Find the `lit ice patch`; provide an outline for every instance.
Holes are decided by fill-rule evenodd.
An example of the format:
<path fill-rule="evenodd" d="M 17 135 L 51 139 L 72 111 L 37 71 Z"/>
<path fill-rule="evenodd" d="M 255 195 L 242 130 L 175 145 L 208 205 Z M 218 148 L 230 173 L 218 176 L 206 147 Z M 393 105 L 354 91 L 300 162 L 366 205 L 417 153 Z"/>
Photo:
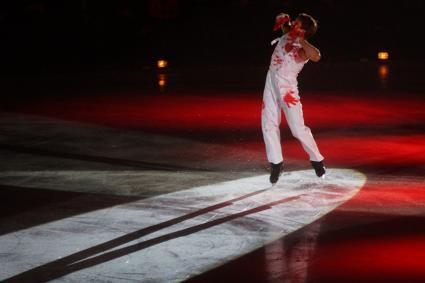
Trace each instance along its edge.
<path fill-rule="evenodd" d="M 270 187 L 267 176 L 258 176 L 189 189 L 75 216 L 2 236 L 0 240 L 0 280 L 11 277 L 18 282 L 36 278 L 40 281 L 54 280 L 72 282 L 106 281 L 169 282 L 182 281 L 234 259 L 313 222 L 354 196 L 365 183 L 365 176 L 358 172 L 342 169 L 332 169 L 325 180 L 317 178 L 311 170 L 284 173 L 278 183 L 274 187 Z"/>

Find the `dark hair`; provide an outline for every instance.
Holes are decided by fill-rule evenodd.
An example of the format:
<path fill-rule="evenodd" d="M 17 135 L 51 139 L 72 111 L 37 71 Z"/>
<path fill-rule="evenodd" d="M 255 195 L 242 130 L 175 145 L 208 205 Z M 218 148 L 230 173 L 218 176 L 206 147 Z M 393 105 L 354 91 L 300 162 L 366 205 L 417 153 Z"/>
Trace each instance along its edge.
<path fill-rule="evenodd" d="M 304 37 L 307 39 L 314 35 L 316 32 L 318 27 L 317 22 L 313 17 L 307 14 L 303 13 L 300 13 L 297 18 L 301 21 L 302 27 L 305 31 Z"/>

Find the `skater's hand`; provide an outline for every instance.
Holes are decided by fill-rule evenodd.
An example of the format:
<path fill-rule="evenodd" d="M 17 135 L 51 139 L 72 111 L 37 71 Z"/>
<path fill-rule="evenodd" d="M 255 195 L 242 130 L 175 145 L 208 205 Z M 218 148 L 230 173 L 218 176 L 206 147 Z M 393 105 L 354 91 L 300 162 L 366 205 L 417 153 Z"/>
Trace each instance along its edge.
<path fill-rule="evenodd" d="M 273 28 L 274 31 L 278 30 L 286 23 L 290 21 L 290 16 L 286 14 L 282 13 L 276 17 L 276 19 L 275 24 Z"/>
<path fill-rule="evenodd" d="M 290 105 L 295 105 L 300 101 L 296 99 L 293 95 L 294 92 L 291 90 L 289 91 L 284 95 L 283 99 L 289 109 L 292 106 Z"/>

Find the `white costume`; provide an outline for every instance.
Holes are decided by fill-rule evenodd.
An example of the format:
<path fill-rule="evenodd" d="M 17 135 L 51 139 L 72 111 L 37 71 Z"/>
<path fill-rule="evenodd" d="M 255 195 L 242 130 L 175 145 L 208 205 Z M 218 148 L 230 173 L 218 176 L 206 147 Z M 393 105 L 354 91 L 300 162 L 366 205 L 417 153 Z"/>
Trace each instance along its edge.
<path fill-rule="evenodd" d="M 280 132 L 279 128 L 281 120 L 281 109 L 283 109 L 287 122 L 294 137 L 298 139 L 309 156 L 311 161 L 322 161 L 324 158 L 320 153 L 309 128 L 304 125 L 304 121 L 301 102 L 299 100 L 297 76 L 307 61 L 303 61 L 298 54 L 298 50 L 302 47 L 287 34 L 278 39 L 278 43 L 274 50 L 267 76 L 263 97 L 262 120 L 262 128 L 266 149 L 268 161 L 272 163 L 277 164 L 283 161 L 282 150 L 280 142 Z M 292 104 L 284 101 L 287 94 L 292 101 Z"/>

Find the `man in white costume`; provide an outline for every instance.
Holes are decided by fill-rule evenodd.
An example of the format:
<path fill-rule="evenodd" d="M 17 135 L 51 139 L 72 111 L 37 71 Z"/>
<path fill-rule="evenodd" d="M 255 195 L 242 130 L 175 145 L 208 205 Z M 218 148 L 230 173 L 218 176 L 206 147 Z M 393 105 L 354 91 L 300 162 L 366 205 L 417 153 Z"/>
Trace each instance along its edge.
<path fill-rule="evenodd" d="M 299 98 L 297 77 L 304 65 L 309 60 L 317 62 L 321 59 L 320 51 L 306 40 L 316 32 L 317 28 L 317 22 L 309 15 L 303 13 L 298 16 L 295 21 L 291 22 L 288 14 L 279 14 L 276 19 L 275 30 L 280 28 L 284 32 L 283 36 L 273 41 L 272 44 L 277 43 L 272 56 L 270 66 L 267 75 L 263 97 L 262 118 L 262 127 L 263 135 L 266 147 L 267 158 L 271 165 L 270 183 L 275 184 L 278 180 L 282 170 L 283 160 L 279 128 L 281 120 L 281 111 L 283 111 L 290 129 L 294 137 L 300 141 L 304 149 L 309 156 L 312 165 L 318 177 L 324 177 L 325 169 L 323 161 L 324 159 L 320 152 L 309 128 L 304 125 L 304 121 L 301 102 Z"/>

